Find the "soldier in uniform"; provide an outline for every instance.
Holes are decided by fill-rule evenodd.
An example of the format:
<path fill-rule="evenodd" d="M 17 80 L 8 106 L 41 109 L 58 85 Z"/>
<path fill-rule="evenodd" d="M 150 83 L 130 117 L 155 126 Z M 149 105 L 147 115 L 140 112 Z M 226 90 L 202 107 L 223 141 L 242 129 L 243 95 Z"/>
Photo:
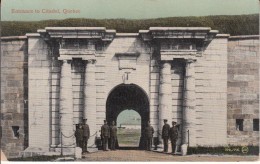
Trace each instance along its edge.
<path fill-rule="evenodd" d="M 83 130 L 81 124 L 77 124 L 76 127 L 75 135 L 76 139 L 76 146 L 82 148 L 83 148 Z"/>
<path fill-rule="evenodd" d="M 164 119 L 164 124 L 162 130 L 162 136 L 164 147 L 164 152 L 168 152 L 168 146 L 169 134 L 170 126 L 171 125 L 167 124 L 167 119 Z"/>
<path fill-rule="evenodd" d="M 101 130 L 101 135 L 103 150 L 105 151 L 109 151 L 107 149 L 108 143 L 108 139 L 110 136 L 110 129 L 108 125 L 107 126 L 107 122 L 108 121 L 104 120 L 104 125 L 102 125 Z"/>
<path fill-rule="evenodd" d="M 110 127 L 110 134 L 111 146 L 111 150 L 115 150 L 115 148 L 117 137 L 117 128 L 114 121 L 112 121 L 112 125 Z"/>
<path fill-rule="evenodd" d="M 172 128 L 171 126 L 169 133 L 170 131 L 170 136 L 172 148 L 172 154 L 176 153 L 175 152 L 176 143 L 178 138 L 178 129 L 176 123 L 177 122 L 172 121 Z"/>
<path fill-rule="evenodd" d="M 83 133 L 83 151 L 81 152 L 88 152 L 87 149 L 88 140 L 90 136 L 90 132 L 89 125 L 87 123 L 87 119 L 83 119 L 84 124 L 82 125 Z"/>
<path fill-rule="evenodd" d="M 154 130 L 152 126 L 151 127 L 149 120 L 145 129 L 145 133 L 146 145 L 146 150 L 151 151 L 152 142 Z"/>

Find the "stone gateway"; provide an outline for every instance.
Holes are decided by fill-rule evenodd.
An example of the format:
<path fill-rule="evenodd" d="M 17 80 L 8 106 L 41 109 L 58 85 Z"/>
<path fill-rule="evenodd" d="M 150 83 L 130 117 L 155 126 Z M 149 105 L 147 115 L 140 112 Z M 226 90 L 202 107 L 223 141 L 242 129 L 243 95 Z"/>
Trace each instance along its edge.
<path fill-rule="evenodd" d="M 127 109 L 133 109 L 141 115 L 141 129 L 140 148 L 142 148 L 145 141 L 145 128 L 148 121 L 154 129 L 153 137 L 160 140 L 158 147 L 162 147 L 162 134 L 163 120 L 167 119 L 170 124 L 174 120 L 179 126 L 176 152 L 180 152 L 181 146 L 186 144 L 190 147 L 205 146 L 213 147 L 230 145 L 258 145 L 259 135 L 259 115 L 258 102 L 259 98 L 258 79 L 259 36 L 230 36 L 226 34 L 218 34 L 218 31 L 207 27 L 151 27 L 147 30 L 141 30 L 137 33 L 118 33 L 114 30 L 109 30 L 103 27 L 48 27 L 40 29 L 35 33 L 29 33 L 21 37 L 3 37 L 1 43 L 1 89 L 1 102 L 2 148 L 8 157 L 39 155 L 49 153 L 60 153 L 62 147 L 63 154 L 73 154 L 76 146 L 75 132 L 77 124 L 81 124 L 87 118 L 90 132 L 88 142 L 88 150 L 97 148 L 96 141 L 100 136 L 100 128 L 103 124 L 103 120 L 107 120 L 109 125 L 116 120 L 120 112 Z"/>

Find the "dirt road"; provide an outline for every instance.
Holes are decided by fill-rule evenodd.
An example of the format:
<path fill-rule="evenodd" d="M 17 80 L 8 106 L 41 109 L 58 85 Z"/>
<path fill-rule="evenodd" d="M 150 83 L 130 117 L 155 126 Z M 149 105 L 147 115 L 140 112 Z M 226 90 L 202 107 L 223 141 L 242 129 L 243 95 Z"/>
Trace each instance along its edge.
<path fill-rule="evenodd" d="M 236 156 L 224 155 L 220 156 L 216 155 L 194 155 L 182 156 L 167 154 L 157 152 L 153 152 L 137 150 L 118 150 L 114 151 L 99 151 L 95 153 L 84 154 L 82 159 L 81 159 L 77 161 L 217 161 L 215 162 L 222 161 L 234 161 L 232 162 L 241 161 L 255 161 L 259 160 L 259 156 Z"/>

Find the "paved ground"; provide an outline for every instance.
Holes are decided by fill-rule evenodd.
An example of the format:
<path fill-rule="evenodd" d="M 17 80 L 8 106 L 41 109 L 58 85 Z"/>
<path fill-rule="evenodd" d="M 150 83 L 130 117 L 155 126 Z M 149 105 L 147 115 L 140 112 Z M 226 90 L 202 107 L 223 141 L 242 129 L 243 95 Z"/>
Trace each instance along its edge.
<path fill-rule="evenodd" d="M 1 160 L 0 161 L 7 161 L 7 159 L 5 155 L 2 151 L 1 149 L 1 154 L 0 158 Z"/>
<path fill-rule="evenodd" d="M 167 154 L 157 152 L 153 152 L 137 150 L 117 150 L 115 151 L 109 151 L 103 152 L 105 151 L 100 151 L 93 153 L 84 154 L 82 159 L 78 160 L 79 161 L 217 161 L 215 162 L 224 161 L 234 161 L 232 162 L 241 161 L 255 161 L 259 160 L 259 156 L 236 156 L 226 155 L 222 156 L 214 155 L 195 155 L 183 156 Z"/>

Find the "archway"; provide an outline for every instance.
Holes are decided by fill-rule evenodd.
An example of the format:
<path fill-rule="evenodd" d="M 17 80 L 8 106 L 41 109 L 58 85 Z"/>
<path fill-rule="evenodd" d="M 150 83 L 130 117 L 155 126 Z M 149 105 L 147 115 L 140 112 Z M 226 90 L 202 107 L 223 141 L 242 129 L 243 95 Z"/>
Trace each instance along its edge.
<path fill-rule="evenodd" d="M 143 89 L 138 86 L 134 84 L 121 84 L 117 86 L 116 86 L 110 93 L 107 99 L 106 106 L 106 118 L 109 124 L 113 121 L 117 122 L 116 121 L 119 114 L 121 112 L 128 109 L 132 109 L 139 113 L 141 117 L 141 136 L 139 146 L 140 149 L 144 149 L 144 129 L 146 125 L 149 120 L 149 102 L 148 97 Z"/>

